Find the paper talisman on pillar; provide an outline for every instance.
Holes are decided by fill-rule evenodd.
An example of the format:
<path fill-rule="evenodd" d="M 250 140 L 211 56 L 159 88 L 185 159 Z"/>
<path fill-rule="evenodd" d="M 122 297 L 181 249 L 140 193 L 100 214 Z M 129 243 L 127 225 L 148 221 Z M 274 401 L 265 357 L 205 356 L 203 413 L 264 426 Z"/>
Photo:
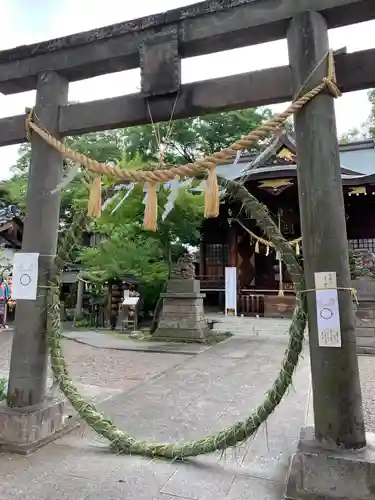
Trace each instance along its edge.
<path fill-rule="evenodd" d="M 228 315 L 229 312 L 237 316 L 237 267 L 226 267 L 225 270 L 225 315 Z"/>
<path fill-rule="evenodd" d="M 36 300 L 37 296 L 38 274 L 38 267 L 39 253 L 23 253 L 21 252 L 14 254 L 12 282 L 12 298 L 16 300 Z"/>
<path fill-rule="evenodd" d="M 317 320 L 319 347 L 341 347 L 341 332 L 339 310 L 339 304 L 337 286 L 336 272 L 320 272 L 318 273 L 314 273 L 316 294 L 316 300 Z"/>

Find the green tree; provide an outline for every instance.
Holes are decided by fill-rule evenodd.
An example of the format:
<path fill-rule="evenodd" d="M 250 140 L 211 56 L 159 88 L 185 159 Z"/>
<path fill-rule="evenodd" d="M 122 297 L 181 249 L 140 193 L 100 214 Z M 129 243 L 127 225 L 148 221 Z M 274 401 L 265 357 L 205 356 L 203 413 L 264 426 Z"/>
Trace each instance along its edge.
<path fill-rule="evenodd" d="M 270 116 L 270 111 L 266 109 L 249 109 L 247 110 L 235 111 L 176 121 L 171 124 L 164 123 L 152 125 L 146 125 L 105 132 L 87 134 L 83 136 L 66 138 L 66 142 L 69 147 L 101 162 L 119 162 L 125 167 L 132 160 L 137 157 L 142 164 L 157 164 L 159 160 L 159 140 L 166 143 L 168 147 L 164 158 L 167 163 L 185 163 L 193 161 L 202 155 L 211 153 L 229 145 L 245 133 L 257 127 Z M 26 204 L 28 170 L 30 159 L 30 144 L 22 144 L 19 150 L 19 157 L 16 163 L 11 169 L 12 175 L 10 179 L 0 184 L 0 191 L 6 201 L 16 205 L 25 212 Z M 78 178 L 72 182 L 62 191 L 61 214 L 60 218 L 62 226 L 70 222 L 75 199 L 82 197 L 87 197 L 87 190 L 82 185 L 82 180 Z M 260 148 L 255 144 L 254 151 Z"/>
<path fill-rule="evenodd" d="M 203 211 L 203 196 L 182 189 L 176 201 L 174 209 L 163 222 L 159 215 L 159 225 L 157 234 L 143 231 L 142 224 L 144 211 L 142 186 L 137 186 L 132 194 L 114 214 L 110 215 L 110 207 L 105 211 L 100 220 L 94 223 L 92 230 L 103 237 L 102 243 L 96 248 L 85 248 L 78 253 L 93 278 L 106 281 L 113 278 L 120 278 L 125 274 L 135 274 L 140 280 L 149 304 L 154 306 L 156 297 L 166 282 L 172 263 L 187 245 L 196 246 L 199 240 Z M 242 135 L 259 126 L 270 114 L 269 110 L 256 110 L 251 109 L 224 113 L 155 125 L 147 125 L 106 132 L 90 134 L 81 137 L 67 138 L 66 143 L 73 149 L 101 162 L 114 162 L 124 169 L 159 164 L 159 142 L 164 143 L 167 147 L 165 158 L 166 163 L 186 163 L 228 146 Z M 11 179 L 3 184 L 10 200 L 22 210 L 26 209 L 27 178 L 30 159 L 30 145 L 23 145 Z M 64 229 L 71 221 L 76 208 L 87 204 L 88 190 L 80 175 L 62 190 L 60 229 Z M 160 216 L 165 205 L 169 190 L 161 186 L 158 195 Z M 65 171 L 72 167 L 66 164 Z"/>
<path fill-rule="evenodd" d="M 110 131 L 112 132 L 95 133 L 72 138 L 67 138 L 66 142 L 69 147 L 101 162 L 116 162 L 121 156 L 123 152 L 121 131 Z M 26 208 L 26 201 L 28 178 L 28 171 L 30 160 L 31 151 L 30 144 L 22 144 L 19 150 L 19 157 L 16 163 L 11 169 L 12 175 L 10 179 L 1 183 L 0 188 L 4 190 L 7 194 L 5 201 L 9 202 L 17 206 L 21 211 L 25 212 Z M 63 229 L 71 221 L 76 199 L 87 198 L 88 191 L 83 182 L 81 177 L 76 177 L 61 193 L 60 225 Z M 70 164 L 65 164 L 64 169 L 64 176 L 72 168 Z"/>
<path fill-rule="evenodd" d="M 351 129 L 340 137 L 340 141 L 344 143 L 367 139 L 375 137 L 375 89 L 373 89 L 368 92 L 368 98 L 370 105 L 370 111 L 369 116 L 366 122 L 362 124 L 360 128 L 353 128 Z"/>
<path fill-rule="evenodd" d="M 355 128 L 350 129 L 349 131 L 344 134 L 340 136 L 340 143 L 342 143 L 346 144 L 355 141 L 359 141 L 367 138 L 368 136 L 368 131 L 366 130 L 366 126 L 364 123 L 362 131 L 361 129 Z"/>
<path fill-rule="evenodd" d="M 154 310 L 158 296 L 163 289 L 170 274 L 172 264 L 181 254 L 186 247 L 198 245 L 200 237 L 200 228 L 203 217 L 203 195 L 190 193 L 182 187 L 175 202 L 174 208 L 163 221 L 161 216 L 167 201 L 169 190 L 165 188 L 160 189 L 158 195 L 159 219 L 157 232 L 144 231 L 142 227 L 144 212 L 143 198 L 144 198 L 143 188 L 137 185 L 126 200 L 115 213 L 111 214 L 121 200 L 121 196 L 116 197 L 103 213 L 101 218 L 95 224 L 93 230 L 101 236 L 101 243 L 96 247 L 87 247 L 82 250 L 80 257 L 91 279 L 106 281 L 120 278 L 127 274 L 136 275 L 141 287 L 141 294 L 147 310 Z"/>

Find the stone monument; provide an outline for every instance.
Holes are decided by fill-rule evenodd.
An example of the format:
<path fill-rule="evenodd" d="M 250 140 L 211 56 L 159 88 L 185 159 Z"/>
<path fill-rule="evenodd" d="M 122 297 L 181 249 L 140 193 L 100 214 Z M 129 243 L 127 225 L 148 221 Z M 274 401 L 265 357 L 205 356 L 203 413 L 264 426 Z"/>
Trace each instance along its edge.
<path fill-rule="evenodd" d="M 191 256 L 186 252 L 181 257 L 172 270 L 166 293 L 162 294 L 163 303 L 158 327 L 153 336 L 157 340 L 177 340 L 189 342 L 204 342 L 211 334 L 205 321 L 203 301 L 205 294 L 200 294 L 200 284 L 199 280 L 195 279 L 195 268 Z"/>

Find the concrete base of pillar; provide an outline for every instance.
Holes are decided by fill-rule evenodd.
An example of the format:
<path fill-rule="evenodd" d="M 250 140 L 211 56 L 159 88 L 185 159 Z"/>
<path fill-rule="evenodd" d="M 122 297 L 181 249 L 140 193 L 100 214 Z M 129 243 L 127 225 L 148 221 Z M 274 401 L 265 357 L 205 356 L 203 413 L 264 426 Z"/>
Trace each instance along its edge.
<path fill-rule="evenodd" d="M 64 402 L 60 400 L 47 400 L 43 403 L 32 407 L 16 408 L 10 408 L 2 404 L 0 406 L 0 451 L 6 451 L 26 455 L 31 453 L 51 442 L 71 430 L 79 424 L 77 419 L 69 418 L 64 412 Z"/>
<path fill-rule="evenodd" d="M 302 431 L 296 454 L 292 458 L 285 495 L 285 500 L 373 500 L 375 496 L 375 434 L 367 434 L 367 447 L 361 450 L 351 451 L 334 448 L 329 449 L 315 439 L 313 427 L 308 427 Z"/>

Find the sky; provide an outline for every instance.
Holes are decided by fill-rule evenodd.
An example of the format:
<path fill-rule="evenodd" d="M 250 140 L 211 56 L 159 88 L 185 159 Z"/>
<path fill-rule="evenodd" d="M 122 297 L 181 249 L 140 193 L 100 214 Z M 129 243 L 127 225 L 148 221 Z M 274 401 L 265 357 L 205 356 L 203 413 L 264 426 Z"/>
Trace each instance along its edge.
<path fill-rule="evenodd" d="M 24 0 L 0 0 L 0 50 L 67 35 L 179 7 L 198 2 L 193 0 L 140 0 L 133 2 L 122 0 Z M 182 60 L 182 83 L 192 82 L 288 64 L 287 46 L 285 40 Z M 140 84 L 140 73 L 138 69 L 99 77 L 70 84 L 69 101 L 88 101 L 138 92 Z M 353 128 L 360 128 L 369 116 L 370 108 L 366 91 L 347 93 L 335 102 L 339 136 Z M 375 47 L 375 20 L 330 31 L 331 48 L 336 49 L 346 46 L 349 53 Z M 33 107 L 35 100 L 35 91 L 7 96 L 0 95 L 0 118 L 24 113 L 25 107 Z M 10 174 L 9 168 L 16 162 L 18 146 L 0 147 L 0 179 L 6 179 Z M 275 112 L 281 111 L 286 107 L 287 103 L 269 107 Z"/>

